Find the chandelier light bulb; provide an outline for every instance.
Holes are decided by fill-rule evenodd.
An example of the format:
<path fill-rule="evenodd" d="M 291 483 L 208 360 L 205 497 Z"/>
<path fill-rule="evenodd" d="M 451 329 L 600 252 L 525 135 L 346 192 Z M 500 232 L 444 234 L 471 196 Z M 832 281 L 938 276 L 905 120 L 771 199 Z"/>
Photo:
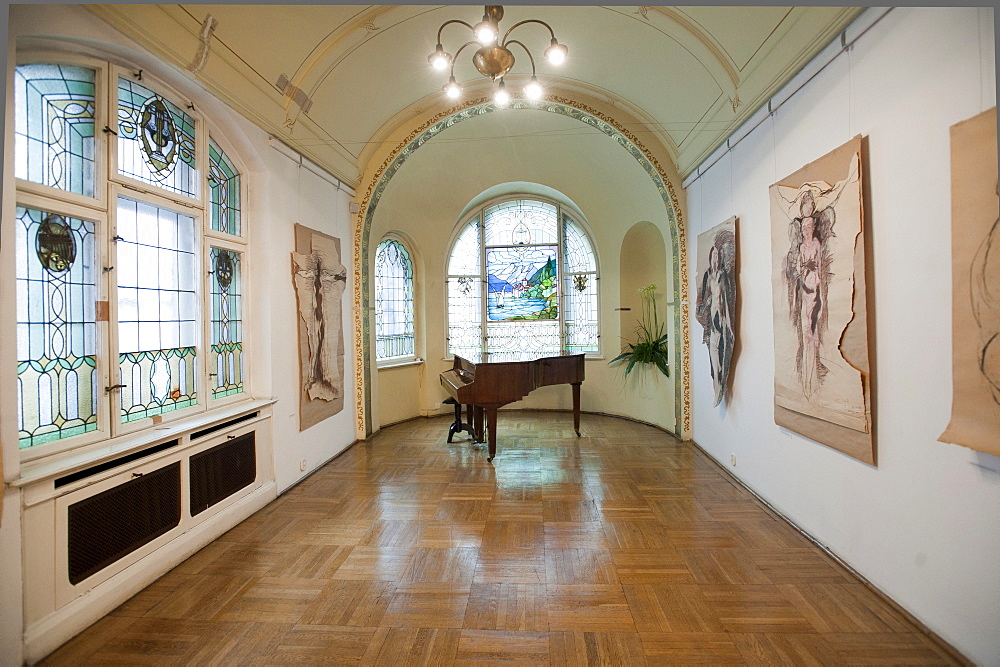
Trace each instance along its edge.
<path fill-rule="evenodd" d="M 493 42 L 497 37 L 497 29 L 492 22 L 491 23 L 485 15 L 483 21 L 478 24 L 474 27 L 474 32 L 478 41 L 483 45 L 486 46 Z"/>
<path fill-rule="evenodd" d="M 461 86 L 457 82 L 454 76 L 451 76 L 448 83 L 443 88 L 446 94 L 450 98 L 455 99 L 459 97 L 462 91 Z"/>
<path fill-rule="evenodd" d="M 500 106 L 504 106 L 508 104 L 511 98 L 505 88 L 505 83 L 501 80 L 493 98 L 496 105 Z"/>
<path fill-rule="evenodd" d="M 451 63 L 452 59 L 451 55 L 447 53 L 443 50 L 443 46 L 439 43 L 437 44 L 435 52 L 428 56 L 428 61 L 435 69 L 440 70 L 446 69 Z"/>
<path fill-rule="evenodd" d="M 538 100 L 542 97 L 543 91 L 541 86 L 534 75 L 533 75 L 529 83 L 525 86 L 524 91 L 526 97 L 530 100 L 534 101 Z"/>
<path fill-rule="evenodd" d="M 555 38 L 552 38 L 550 47 L 545 52 L 545 56 L 553 65 L 560 65 L 565 61 L 568 51 L 567 47 L 563 44 L 559 44 Z"/>

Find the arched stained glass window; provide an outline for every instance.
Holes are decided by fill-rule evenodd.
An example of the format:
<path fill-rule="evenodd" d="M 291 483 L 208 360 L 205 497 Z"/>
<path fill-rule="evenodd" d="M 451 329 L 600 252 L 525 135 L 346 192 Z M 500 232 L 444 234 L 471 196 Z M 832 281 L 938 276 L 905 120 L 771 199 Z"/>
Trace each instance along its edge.
<path fill-rule="evenodd" d="M 210 191 L 211 215 L 211 229 L 239 236 L 241 233 L 241 208 L 240 175 L 232 162 L 214 140 L 210 136 L 209 147 L 209 168 L 208 179 Z"/>
<path fill-rule="evenodd" d="M 558 205 L 538 200 L 512 199 L 485 207 L 476 213 L 459 234 L 450 255 L 447 283 L 449 352 L 476 361 L 517 361 L 568 353 L 596 354 L 598 350 L 597 262 L 589 239 L 580 224 Z"/>
<path fill-rule="evenodd" d="M 95 197 L 94 151 L 95 73 L 91 68 L 58 64 L 28 64 L 16 67 L 14 76 L 15 106 L 15 173 L 18 178 L 90 197 Z"/>
<path fill-rule="evenodd" d="M 380 361 L 413 357 L 415 351 L 413 292 L 413 271 L 412 262 L 406 249 L 398 240 L 386 239 L 378 245 L 375 258 L 375 305 L 376 359 Z"/>

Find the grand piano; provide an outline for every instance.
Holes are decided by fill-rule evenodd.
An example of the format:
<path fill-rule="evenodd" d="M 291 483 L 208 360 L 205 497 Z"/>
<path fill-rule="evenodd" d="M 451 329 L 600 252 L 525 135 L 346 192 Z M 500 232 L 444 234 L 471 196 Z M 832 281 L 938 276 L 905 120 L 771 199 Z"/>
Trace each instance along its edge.
<path fill-rule="evenodd" d="M 576 434 L 580 436 L 580 388 L 584 378 L 584 353 L 541 358 L 529 361 L 474 363 L 459 356 L 455 356 L 452 368 L 440 374 L 440 383 L 459 405 L 471 405 L 476 407 L 475 437 L 479 442 L 483 441 L 482 416 L 485 411 L 486 429 L 488 436 L 488 461 L 492 461 L 496 454 L 496 423 L 498 410 L 501 406 L 519 400 L 538 387 L 560 384 L 572 385 L 574 427 Z"/>

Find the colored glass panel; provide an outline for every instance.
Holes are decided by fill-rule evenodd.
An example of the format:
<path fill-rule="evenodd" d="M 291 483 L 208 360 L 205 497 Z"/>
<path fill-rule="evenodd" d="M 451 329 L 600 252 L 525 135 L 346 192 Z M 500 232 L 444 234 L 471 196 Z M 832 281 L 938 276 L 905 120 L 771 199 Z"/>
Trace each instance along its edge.
<path fill-rule="evenodd" d="M 211 272 L 211 344 L 209 356 L 212 398 L 220 398 L 240 393 L 243 389 L 243 339 L 241 263 L 242 253 L 213 247 L 210 252 Z"/>
<path fill-rule="evenodd" d="M 15 107 L 15 173 L 18 178 L 90 197 L 95 196 L 94 139 L 95 92 L 95 71 L 84 67 L 55 64 L 29 64 L 16 67 L 14 77 Z"/>
<path fill-rule="evenodd" d="M 210 219 L 211 229 L 235 235 L 241 235 L 241 208 L 240 175 L 231 161 L 210 136 L 209 147 L 209 171 L 208 176 L 211 212 Z"/>
<path fill-rule="evenodd" d="M 123 175 L 190 197 L 198 197 L 198 175 L 195 164 L 196 147 L 194 119 L 174 104 L 131 78 L 120 77 L 118 84 L 118 121 L 117 125 L 118 171 Z"/>
<path fill-rule="evenodd" d="M 376 359 L 385 359 L 409 356 L 414 355 L 413 278 L 412 262 L 404 246 L 397 241 L 389 239 L 379 244 L 376 252 L 375 265 L 375 303 Z"/>
<path fill-rule="evenodd" d="M 96 303 L 98 296 L 94 223 L 19 206 L 16 211 L 15 245 L 16 249 L 17 380 L 19 447 L 24 448 L 92 431 L 97 428 L 97 344 Z"/>
<path fill-rule="evenodd" d="M 196 352 L 199 311 L 196 270 L 196 228 L 194 218 L 156 205 L 119 196 L 117 212 L 118 338 L 122 388 L 121 393 L 122 421 L 127 422 L 197 404 Z"/>

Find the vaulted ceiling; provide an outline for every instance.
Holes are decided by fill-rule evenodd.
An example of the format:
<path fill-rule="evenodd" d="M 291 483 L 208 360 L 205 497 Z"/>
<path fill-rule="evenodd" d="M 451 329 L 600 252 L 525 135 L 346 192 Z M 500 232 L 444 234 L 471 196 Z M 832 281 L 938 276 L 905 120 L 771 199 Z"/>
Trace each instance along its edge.
<path fill-rule="evenodd" d="M 114 5 L 89 5 L 90 10 L 164 59 L 189 73 L 243 115 L 355 187 L 369 160 L 382 154 L 393 132 L 457 104 L 440 91 L 448 76 L 427 66 L 440 24 L 452 18 L 474 24 L 482 18 L 482 6 L 210 5 Z M 854 7 L 745 7 L 547 6 L 506 5 L 502 31 L 529 17 L 546 21 L 569 50 L 569 59 L 557 68 L 540 56 L 549 43 L 548 31 L 536 24 L 523 25 L 513 34 L 535 54 L 539 78 L 548 94 L 613 109 L 615 120 L 647 145 L 660 145 L 684 178 L 861 11 Z M 492 84 L 471 65 L 471 49 L 465 49 L 454 70 L 466 98 L 486 97 Z M 518 60 L 506 78 L 515 96 L 531 74 L 530 65 L 520 50 L 513 51 Z M 444 30 L 443 45 L 452 54 L 470 37 L 468 31 L 453 24 Z"/>

